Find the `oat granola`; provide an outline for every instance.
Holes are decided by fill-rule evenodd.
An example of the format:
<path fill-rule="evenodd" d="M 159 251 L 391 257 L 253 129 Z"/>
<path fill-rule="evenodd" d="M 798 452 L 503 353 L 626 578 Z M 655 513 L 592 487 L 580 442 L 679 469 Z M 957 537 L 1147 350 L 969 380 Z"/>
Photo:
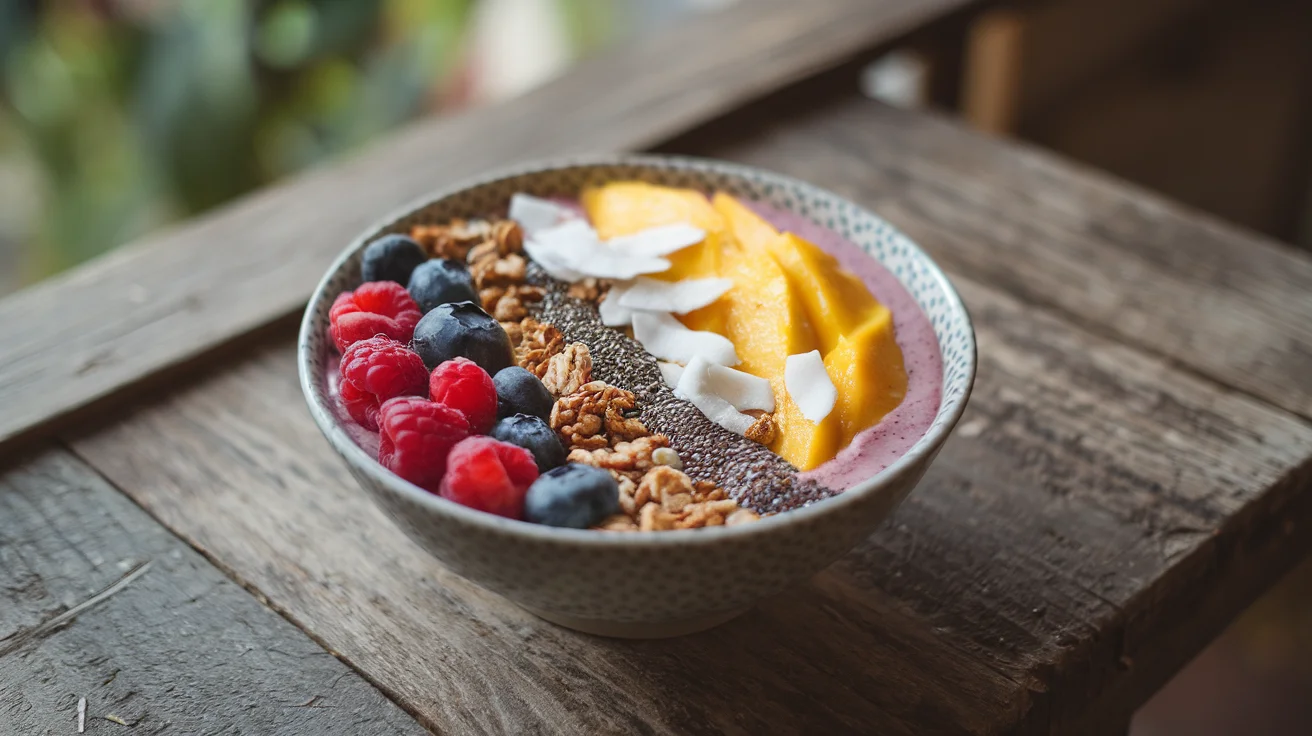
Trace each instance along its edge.
<path fill-rule="evenodd" d="M 516 364 L 541 378 L 547 369 L 549 359 L 562 351 L 565 345 L 563 336 L 553 325 L 540 322 L 531 317 L 526 317 L 517 324 L 513 332 L 506 330 L 511 337 Z"/>
<path fill-rule="evenodd" d="M 568 396 L 580 391 L 583 386 L 591 381 L 592 361 L 589 349 L 583 343 L 570 343 L 560 352 L 550 357 L 544 370 L 539 376 L 548 390 L 553 396 L 560 397 Z"/>

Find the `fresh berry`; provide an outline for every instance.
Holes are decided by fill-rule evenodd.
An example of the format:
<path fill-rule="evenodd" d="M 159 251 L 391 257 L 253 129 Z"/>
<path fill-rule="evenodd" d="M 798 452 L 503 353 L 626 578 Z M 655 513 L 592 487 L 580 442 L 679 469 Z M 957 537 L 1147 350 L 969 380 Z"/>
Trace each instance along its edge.
<path fill-rule="evenodd" d="M 463 262 L 453 259 L 433 259 L 420 264 L 412 273 L 408 282 L 408 291 L 419 306 L 422 313 L 426 313 L 440 305 L 446 303 L 466 301 L 479 302 L 468 267 Z"/>
<path fill-rule="evenodd" d="M 556 434 L 542 418 L 525 414 L 516 414 L 499 420 L 492 431 L 492 436 L 501 441 L 511 443 L 531 451 L 540 472 L 545 472 L 563 464 L 566 459 L 566 451 Z"/>
<path fill-rule="evenodd" d="M 618 484 L 609 472 L 595 467 L 574 463 L 569 463 L 542 474 L 530 487 L 525 497 L 524 518 L 531 522 L 560 527 L 587 528 L 599 523 L 602 519 L 620 512 Z"/>
<path fill-rule="evenodd" d="M 435 494 L 447 469 L 449 451 L 460 441 L 468 437 L 470 433 L 467 421 L 462 413 L 455 409 L 418 397 L 397 397 L 384 402 L 379 411 L 379 429 L 380 435 L 379 462 L 400 477 Z"/>
<path fill-rule="evenodd" d="M 505 417 L 515 414 L 527 414 L 547 419 L 551 413 L 555 400 L 540 379 L 520 366 L 510 366 L 497 372 L 494 377 L 498 400 L 497 417 Z"/>
<path fill-rule="evenodd" d="M 422 396 L 427 388 L 428 372 L 418 355 L 390 338 L 379 336 L 355 342 L 344 353 L 340 367 L 339 397 L 351 417 L 362 426 L 372 430 L 378 429 L 378 413 L 381 402 L 400 396 Z"/>
<path fill-rule="evenodd" d="M 441 305 L 424 315 L 414 330 L 414 348 L 430 369 L 454 357 L 467 357 L 492 375 L 513 363 L 513 354 L 509 339 L 503 328 L 488 314 L 473 302 L 465 301 Z"/>
<path fill-rule="evenodd" d="M 450 452 L 447 472 L 440 485 L 439 495 L 467 507 L 518 520 L 523 516 L 525 492 L 539 475 L 531 454 L 522 448 L 487 437 L 470 437 L 457 444 Z"/>
<path fill-rule="evenodd" d="M 330 334 L 339 351 L 343 352 L 353 343 L 379 335 L 384 335 L 402 343 L 407 343 L 412 339 L 415 328 L 421 316 L 417 306 L 403 287 L 392 281 L 365 282 L 353 292 L 346 292 L 338 296 L 330 310 Z"/>
<path fill-rule="evenodd" d="M 367 282 L 378 281 L 392 281 L 404 286 L 408 283 L 415 268 L 428 260 L 428 256 L 417 242 L 403 235 L 394 234 L 379 238 L 368 245 L 364 250 L 361 263 L 362 279 Z"/>
<path fill-rule="evenodd" d="M 490 431 L 496 419 L 497 407 L 497 392 L 492 379 L 482 368 L 468 358 L 458 357 L 444 362 L 432 371 L 429 381 L 429 395 L 432 400 L 458 410 L 464 414 L 473 432 L 477 434 L 485 434 Z"/>

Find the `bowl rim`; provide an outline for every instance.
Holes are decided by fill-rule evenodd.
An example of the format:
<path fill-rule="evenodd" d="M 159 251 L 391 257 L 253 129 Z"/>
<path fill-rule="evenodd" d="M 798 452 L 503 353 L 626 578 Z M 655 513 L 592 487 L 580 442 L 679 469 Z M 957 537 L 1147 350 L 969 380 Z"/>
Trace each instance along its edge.
<path fill-rule="evenodd" d="M 538 542 L 578 544 L 602 548 L 658 548 L 668 545 L 713 544 L 731 538 L 744 539 L 835 513 L 886 486 L 921 463 L 929 464 L 958 423 L 972 392 L 978 364 L 974 326 L 958 292 L 936 262 L 909 237 L 871 210 L 831 191 L 790 176 L 752 166 L 703 157 L 656 154 L 610 154 L 530 160 L 470 177 L 415 199 L 371 224 L 342 250 L 318 282 L 303 313 L 297 341 L 297 363 L 301 389 L 313 419 L 327 440 L 346 462 L 388 490 L 429 511 L 451 517 L 486 532 L 531 538 Z M 616 165 L 695 171 L 713 170 L 734 177 L 761 177 L 845 203 L 882 224 L 909 252 L 923 260 L 927 272 L 942 291 L 949 310 L 962 321 L 969 350 L 963 351 L 967 366 L 961 398 L 946 410 L 942 402 L 929 429 L 910 449 L 883 470 L 840 493 L 804 507 L 764 517 L 751 524 L 665 531 L 659 534 L 631 534 L 547 526 L 503 517 L 472 509 L 426 491 L 388 471 L 351 439 L 329 408 L 317 401 L 309 345 L 310 337 L 319 328 L 314 324 L 315 306 L 328 298 L 327 286 L 348 260 L 380 231 L 421 208 L 471 188 L 492 184 L 504 179 L 566 169 Z"/>

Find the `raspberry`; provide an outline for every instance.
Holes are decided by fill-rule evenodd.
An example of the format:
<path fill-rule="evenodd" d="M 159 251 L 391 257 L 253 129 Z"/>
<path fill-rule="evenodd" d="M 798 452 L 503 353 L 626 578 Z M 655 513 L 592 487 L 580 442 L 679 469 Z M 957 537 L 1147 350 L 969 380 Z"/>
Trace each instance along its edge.
<path fill-rule="evenodd" d="M 330 334 L 339 351 L 344 352 L 352 343 L 381 334 L 403 343 L 408 343 L 413 337 L 415 326 L 422 316 L 416 304 L 404 287 L 393 281 L 365 282 L 353 292 L 345 292 L 337 297 L 330 311 Z"/>
<path fill-rule="evenodd" d="M 538 476 L 538 469 L 532 455 L 528 450 L 487 437 L 471 437 L 458 443 L 450 452 L 448 470 L 440 485 L 439 495 L 462 505 L 508 518 L 519 519 L 523 516 L 524 498 L 528 488 Z"/>
<path fill-rule="evenodd" d="M 435 494 L 447 468 L 449 451 L 469 434 L 468 422 L 459 411 L 425 399 L 412 397 L 397 397 L 384 402 L 379 409 L 379 427 L 380 435 L 379 462 L 400 477 Z"/>
<path fill-rule="evenodd" d="M 372 430 L 378 429 L 378 410 L 382 402 L 398 396 L 422 396 L 427 388 L 428 374 L 421 358 L 401 344 L 387 337 L 379 336 L 357 341 L 345 350 L 340 367 L 339 397 L 351 417 L 362 426 Z"/>
<path fill-rule="evenodd" d="M 429 380 L 429 395 L 432 400 L 461 411 L 467 419 L 473 432 L 486 435 L 491 430 L 497 416 L 497 394 L 494 382 L 488 373 L 471 360 L 462 357 L 458 357 L 441 363 L 434 369 Z"/>

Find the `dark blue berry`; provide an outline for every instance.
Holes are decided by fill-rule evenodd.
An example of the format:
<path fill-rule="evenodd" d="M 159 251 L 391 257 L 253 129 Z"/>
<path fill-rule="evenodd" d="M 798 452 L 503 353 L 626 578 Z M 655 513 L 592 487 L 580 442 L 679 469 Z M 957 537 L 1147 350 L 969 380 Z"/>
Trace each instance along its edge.
<path fill-rule="evenodd" d="M 542 418 L 523 414 L 517 414 L 498 420 L 491 433 L 495 439 L 519 446 L 530 451 L 533 455 L 540 472 L 545 472 L 563 464 L 566 459 L 566 451 L 556 434 Z"/>
<path fill-rule="evenodd" d="M 505 417 L 515 414 L 526 414 L 546 419 L 550 416 L 555 400 L 542 382 L 533 374 L 518 366 L 511 366 L 500 371 L 493 376 L 498 398 L 498 417 Z"/>
<path fill-rule="evenodd" d="M 468 268 L 463 262 L 452 259 L 433 259 L 425 262 L 416 267 L 410 277 L 407 290 L 419 306 L 422 313 L 426 313 L 444 303 L 467 301 L 479 302 Z"/>
<path fill-rule="evenodd" d="M 611 516 L 620 513 L 618 482 L 607 471 L 587 465 L 569 463 L 544 473 L 529 488 L 525 498 L 525 519 L 531 522 L 559 527 L 588 528 Z"/>
<path fill-rule="evenodd" d="M 428 260 L 426 253 L 415 241 L 403 235 L 395 234 L 382 237 L 369 244 L 364 251 L 361 264 L 363 282 L 384 281 L 394 281 L 404 286 L 409 282 L 412 272 L 421 264 Z"/>
<path fill-rule="evenodd" d="M 501 326 L 481 308 L 470 300 L 440 305 L 422 317 L 415 328 L 412 346 L 430 370 L 442 363 L 456 357 L 468 358 L 492 375 L 513 363 L 513 354 L 509 338 Z"/>

